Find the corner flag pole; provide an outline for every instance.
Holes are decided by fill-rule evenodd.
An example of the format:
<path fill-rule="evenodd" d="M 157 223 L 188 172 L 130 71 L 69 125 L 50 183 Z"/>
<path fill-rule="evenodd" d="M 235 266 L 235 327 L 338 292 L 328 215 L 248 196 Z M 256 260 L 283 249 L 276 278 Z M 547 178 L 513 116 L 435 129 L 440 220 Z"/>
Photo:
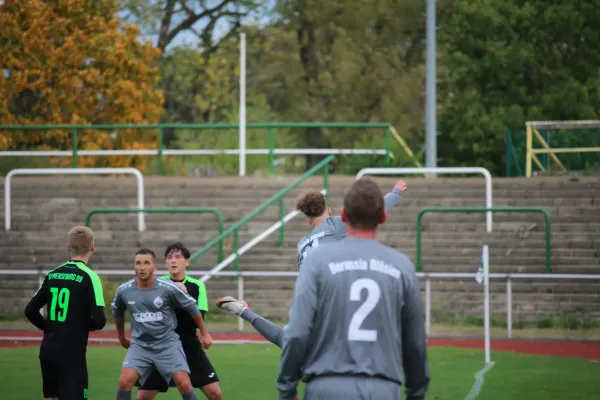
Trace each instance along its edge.
<path fill-rule="evenodd" d="M 488 364 L 491 362 L 490 347 L 490 322 L 489 277 L 489 248 L 487 244 L 484 244 L 483 249 L 482 261 L 483 265 L 484 301 L 484 339 L 485 359 L 485 363 Z"/>

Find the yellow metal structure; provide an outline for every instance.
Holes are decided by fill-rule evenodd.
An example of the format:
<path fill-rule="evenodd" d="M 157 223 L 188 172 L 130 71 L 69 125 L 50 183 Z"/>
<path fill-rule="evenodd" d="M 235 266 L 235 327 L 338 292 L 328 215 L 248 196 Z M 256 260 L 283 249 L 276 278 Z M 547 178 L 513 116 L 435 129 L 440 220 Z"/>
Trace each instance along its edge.
<path fill-rule="evenodd" d="M 561 171 L 566 171 L 566 168 L 556 155 L 558 153 L 600 152 L 600 147 L 552 148 L 551 148 L 541 135 L 538 129 L 558 129 L 567 130 L 571 129 L 600 128 L 600 121 L 596 120 L 591 120 L 587 121 L 530 121 L 526 122 L 526 177 L 531 177 L 532 173 L 532 163 L 534 162 L 541 171 L 546 171 L 536 154 L 548 154 L 550 158 L 558 167 Z M 543 148 L 533 148 L 534 138 Z"/>

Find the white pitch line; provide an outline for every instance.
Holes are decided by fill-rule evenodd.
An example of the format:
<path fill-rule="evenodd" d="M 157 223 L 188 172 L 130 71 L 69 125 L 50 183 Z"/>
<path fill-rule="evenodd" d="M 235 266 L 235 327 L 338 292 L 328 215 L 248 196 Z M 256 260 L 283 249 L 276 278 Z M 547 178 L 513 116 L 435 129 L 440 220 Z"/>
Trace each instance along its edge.
<path fill-rule="evenodd" d="M 494 366 L 495 362 L 491 362 L 482 369 L 475 374 L 475 382 L 471 389 L 469 393 L 465 398 L 465 400 L 475 400 L 479 395 L 484 383 L 484 377 L 485 373 L 489 371 Z"/>

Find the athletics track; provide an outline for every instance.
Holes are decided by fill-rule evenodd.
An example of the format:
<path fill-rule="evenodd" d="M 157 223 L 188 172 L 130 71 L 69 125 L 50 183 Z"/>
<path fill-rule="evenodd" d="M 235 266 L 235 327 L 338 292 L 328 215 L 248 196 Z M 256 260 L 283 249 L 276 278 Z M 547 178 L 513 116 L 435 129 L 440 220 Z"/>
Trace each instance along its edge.
<path fill-rule="evenodd" d="M 491 340 L 491 351 L 510 351 L 527 354 L 546 356 L 553 356 L 576 357 L 600 361 L 600 342 L 551 341 L 511 340 Z M 18 330 L 0 330 L 0 347 L 15 347 L 39 344 L 42 336 L 39 332 Z M 483 339 L 455 339 L 429 338 L 428 345 L 434 347 L 445 346 L 468 349 L 483 349 Z M 267 343 L 262 337 L 256 334 L 226 333 L 213 333 L 212 336 L 215 343 Z M 115 332 L 91 332 L 90 337 L 90 345 L 116 345 L 118 341 Z"/>

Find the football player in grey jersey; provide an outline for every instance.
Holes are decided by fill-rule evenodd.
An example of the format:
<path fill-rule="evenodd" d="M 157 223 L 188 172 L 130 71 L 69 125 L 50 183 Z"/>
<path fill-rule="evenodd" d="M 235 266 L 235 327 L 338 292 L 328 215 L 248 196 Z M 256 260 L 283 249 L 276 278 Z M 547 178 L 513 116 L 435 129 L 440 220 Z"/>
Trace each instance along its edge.
<path fill-rule="evenodd" d="M 377 240 L 377 227 L 384 223 L 387 215 L 380 190 L 374 180 L 362 177 L 354 183 L 345 196 L 341 219 L 346 226 L 346 237 L 328 245 L 318 247 L 307 255 L 297 281 L 288 325 L 284 330 L 284 335 L 279 376 L 276 383 L 280 400 L 295 400 L 297 386 L 300 380 L 306 383 L 304 400 L 336 399 L 353 400 L 383 399 L 402 399 L 401 384 L 405 384 L 406 400 L 421 400 L 425 398 L 429 382 L 429 375 L 424 318 L 418 279 L 413 265 L 408 257 Z"/>
<path fill-rule="evenodd" d="M 303 213 L 311 227 L 311 231 L 300 240 L 297 247 L 297 256 L 298 268 L 301 269 L 301 264 L 308 253 L 322 244 L 338 241 L 346 236 L 346 227 L 340 216 L 332 216 L 332 210 L 327 206 L 325 196 L 317 190 L 310 190 L 300 195 L 297 202 L 297 209 Z M 218 307 L 237 315 L 251 323 L 258 332 L 270 342 L 280 347 L 282 346 L 283 328 L 251 311 L 247 303 L 230 296 L 226 296 L 218 299 L 216 303 Z M 400 200 L 407 187 L 405 181 L 398 180 L 391 192 L 383 197 L 384 206 L 386 211 L 390 211 Z"/>
<path fill-rule="evenodd" d="M 157 267 L 155 254 L 149 249 L 141 249 L 136 252 L 135 263 L 136 278 L 122 284 L 116 292 L 112 305 L 113 313 L 120 343 L 128 350 L 122 367 L 116 400 L 131 400 L 131 390 L 138 381 L 142 386 L 155 367 L 167 382 L 174 382 L 184 400 L 198 400 L 189 376 L 190 370 L 178 335 L 175 331 L 177 323 L 175 308 L 185 309 L 193 318 L 200 331 L 200 340 L 204 348 L 208 349 L 212 343 L 212 339 L 205 326 L 195 300 L 178 287 L 175 283 L 154 277 L 154 273 Z M 125 337 L 124 318 L 126 310 L 131 313 L 131 341 Z"/>

